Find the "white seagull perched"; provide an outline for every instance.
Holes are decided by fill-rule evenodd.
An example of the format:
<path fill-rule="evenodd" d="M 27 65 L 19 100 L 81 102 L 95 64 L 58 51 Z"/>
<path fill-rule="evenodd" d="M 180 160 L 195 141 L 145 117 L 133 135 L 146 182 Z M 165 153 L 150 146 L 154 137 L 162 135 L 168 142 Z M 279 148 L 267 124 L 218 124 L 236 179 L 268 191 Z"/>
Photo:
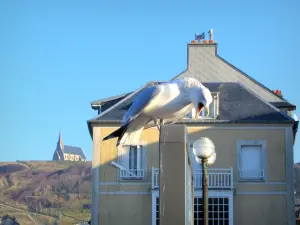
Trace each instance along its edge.
<path fill-rule="evenodd" d="M 184 77 L 184 78 L 177 79 L 169 82 L 162 82 L 150 87 L 144 89 L 138 93 L 129 109 L 123 117 L 121 127 L 103 139 L 103 141 L 118 137 L 117 148 L 120 144 L 125 145 L 138 145 L 141 134 L 145 126 L 152 121 L 157 125 L 158 129 L 160 129 L 160 125 L 166 123 L 174 123 L 186 116 L 194 108 L 196 112 L 193 119 L 198 118 L 201 111 L 206 108 L 208 116 L 209 114 L 209 107 L 212 102 L 212 96 L 210 90 L 207 88 L 197 80 L 193 78 Z"/>

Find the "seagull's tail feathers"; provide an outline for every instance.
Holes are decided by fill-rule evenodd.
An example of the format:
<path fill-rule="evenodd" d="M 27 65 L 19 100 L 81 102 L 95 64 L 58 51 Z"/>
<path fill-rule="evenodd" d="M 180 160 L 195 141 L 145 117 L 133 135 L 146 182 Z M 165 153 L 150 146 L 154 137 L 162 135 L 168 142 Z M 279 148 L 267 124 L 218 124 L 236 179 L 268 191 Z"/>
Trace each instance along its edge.
<path fill-rule="evenodd" d="M 151 121 L 151 120 L 149 117 L 141 116 L 130 122 L 130 124 L 127 128 L 122 134 L 123 135 L 119 136 L 117 144 L 117 148 L 120 145 L 138 145 L 139 143 L 140 137 L 144 128 L 147 123 Z"/>
<path fill-rule="evenodd" d="M 127 125 L 122 126 L 118 129 L 113 132 L 101 140 L 103 141 L 115 138 L 119 137 L 118 138 L 122 137 L 128 128 L 128 125 L 130 124 L 125 124 Z"/>

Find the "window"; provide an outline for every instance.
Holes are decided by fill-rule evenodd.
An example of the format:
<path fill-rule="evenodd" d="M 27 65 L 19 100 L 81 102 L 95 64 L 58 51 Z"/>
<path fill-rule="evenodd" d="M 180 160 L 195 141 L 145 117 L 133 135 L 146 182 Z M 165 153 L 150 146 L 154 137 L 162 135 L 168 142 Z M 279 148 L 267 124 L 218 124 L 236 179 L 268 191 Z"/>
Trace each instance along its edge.
<path fill-rule="evenodd" d="M 155 211 L 156 215 L 156 225 L 159 225 L 160 223 L 159 219 L 160 217 L 159 213 L 160 215 L 160 208 L 159 210 L 160 207 L 159 202 L 159 198 L 156 198 L 156 213 Z"/>
<path fill-rule="evenodd" d="M 229 225 L 229 199 L 226 197 L 214 197 L 212 198 L 208 198 L 208 224 L 211 225 Z M 204 224 L 203 221 L 203 213 L 202 198 L 194 198 L 194 225 L 200 225 Z"/>
<path fill-rule="evenodd" d="M 209 197 L 208 200 L 208 220 L 209 218 L 208 224 L 211 225 L 230 225 L 230 216 L 229 207 L 230 209 L 229 197 Z M 204 223 L 203 219 L 203 215 L 202 198 L 198 197 L 194 197 L 194 225 L 203 225 Z M 156 225 L 159 225 L 159 198 L 156 198 L 156 212 L 155 210 L 156 215 L 155 222 L 156 220 Z"/>
<path fill-rule="evenodd" d="M 198 118 L 201 119 L 216 119 L 219 114 L 219 94 L 217 93 L 212 93 L 213 100 L 211 104 L 210 105 L 210 115 L 206 116 L 207 112 L 205 108 L 204 107 L 200 114 Z M 194 118 L 195 113 L 196 113 L 195 109 L 191 109 L 193 110 L 185 117 L 188 118 Z"/>
<path fill-rule="evenodd" d="M 265 158 L 264 154 L 265 150 L 265 142 L 263 141 L 243 141 L 245 142 L 240 142 L 238 146 L 239 154 L 238 159 L 238 163 L 239 179 L 242 180 L 263 180 L 265 177 Z"/>
<path fill-rule="evenodd" d="M 119 164 L 123 167 L 120 171 L 120 178 L 123 179 L 140 179 L 144 178 L 145 173 L 144 166 L 144 161 L 143 146 L 139 145 L 135 146 L 124 146 L 119 154 Z"/>

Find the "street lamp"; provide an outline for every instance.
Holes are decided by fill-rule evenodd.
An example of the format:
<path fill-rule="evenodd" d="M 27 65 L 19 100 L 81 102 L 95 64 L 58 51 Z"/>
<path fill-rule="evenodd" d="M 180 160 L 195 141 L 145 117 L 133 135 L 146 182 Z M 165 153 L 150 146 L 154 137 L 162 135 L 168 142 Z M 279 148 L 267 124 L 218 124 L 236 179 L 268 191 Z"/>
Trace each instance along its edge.
<path fill-rule="evenodd" d="M 203 215 L 204 225 L 208 225 L 208 180 L 207 167 L 211 165 L 215 162 L 216 158 L 215 146 L 213 142 L 209 139 L 206 137 L 202 137 L 196 141 L 193 145 L 193 152 L 195 156 L 197 162 L 202 165 L 202 195 Z"/>

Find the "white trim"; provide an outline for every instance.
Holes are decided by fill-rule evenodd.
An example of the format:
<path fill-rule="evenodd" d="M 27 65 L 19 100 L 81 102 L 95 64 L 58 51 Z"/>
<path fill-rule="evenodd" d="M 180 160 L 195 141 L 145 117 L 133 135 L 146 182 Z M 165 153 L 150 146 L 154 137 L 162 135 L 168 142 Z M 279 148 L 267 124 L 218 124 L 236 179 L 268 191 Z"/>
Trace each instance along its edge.
<path fill-rule="evenodd" d="M 286 191 L 240 191 L 234 192 L 234 190 L 218 190 L 220 191 L 214 190 L 209 190 L 208 195 L 209 196 L 221 196 L 221 197 L 233 195 L 286 195 L 289 193 Z M 130 191 L 112 191 L 102 192 L 98 192 L 98 194 L 109 195 L 149 195 L 151 194 L 156 197 L 159 197 L 159 193 L 157 189 L 156 191 L 149 192 L 145 191 L 146 192 Z M 201 197 L 202 195 L 202 190 L 194 190 L 194 197 Z"/>
<path fill-rule="evenodd" d="M 143 192 L 127 191 L 109 191 L 105 192 L 103 191 L 98 193 L 101 195 L 151 195 L 151 192 Z"/>
<path fill-rule="evenodd" d="M 287 195 L 287 192 L 285 191 L 260 191 L 254 192 L 256 191 L 239 191 L 234 194 L 239 195 Z"/>
<path fill-rule="evenodd" d="M 98 225 L 99 223 L 99 206 L 100 196 L 99 191 L 100 173 L 100 145 L 101 141 L 100 139 L 101 131 L 102 130 L 97 127 L 92 126 L 93 132 L 93 148 L 92 169 L 92 225 Z"/>
<path fill-rule="evenodd" d="M 118 158 L 118 162 L 120 162 L 125 165 L 123 165 L 119 164 L 113 161 L 110 163 L 117 167 L 118 167 L 117 180 L 121 181 L 132 180 L 143 181 L 147 180 L 147 175 L 146 177 L 147 171 L 147 166 L 146 159 L 147 161 L 146 145 L 142 144 L 137 144 L 139 145 L 134 145 L 132 146 L 136 146 L 137 156 L 137 169 L 130 169 L 130 164 L 129 166 L 130 159 L 129 157 L 131 145 L 123 145 L 122 148 L 118 148 L 117 150 Z M 136 175 L 129 171 L 135 171 L 140 175 Z M 129 176 L 126 174 L 129 173 Z M 127 150 L 124 148 L 128 148 Z M 125 155 L 124 153 L 126 153 L 126 157 Z"/>
<path fill-rule="evenodd" d="M 271 130 L 284 129 L 289 128 L 293 126 L 293 124 L 282 124 L 281 126 L 277 124 L 275 124 L 272 126 L 268 125 L 266 126 L 263 124 L 259 126 L 258 126 L 255 124 L 249 124 L 248 126 L 244 124 L 238 124 L 234 125 L 230 124 L 231 125 L 225 124 L 214 124 L 213 126 L 211 125 L 204 125 L 206 124 L 196 125 L 187 124 L 185 125 L 189 128 L 198 128 L 200 127 L 204 129 L 212 129 L 210 128 L 229 130 L 233 129 L 252 130 Z M 97 126 L 97 124 L 94 125 L 101 128 L 119 128 L 120 126 L 121 125 L 111 126 Z M 154 126 L 147 129 L 156 129 L 157 131 L 157 127 Z"/>
<path fill-rule="evenodd" d="M 288 183 L 286 182 L 233 182 L 233 184 L 244 185 L 242 184 L 249 185 L 285 185 Z"/>
<path fill-rule="evenodd" d="M 125 186 L 128 185 L 138 186 L 143 185 L 152 185 L 152 182 L 142 182 L 139 181 L 135 182 L 99 182 L 99 185 L 105 186 L 122 185 L 120 186 L 125 185 Z M 243 182 L 245 183 L 237 182 L 233 182 L 233 184 L 238 184 L 244 185 L 242 184 L 249 185 L 287 185 L 287 182 Z M 155 191 L 154 189 L 153 191 Z"/>
<path fill-rule="evenodd" d="M 288 219 L 287 224 L 290 225 L 295 224 L 295 219 L 294 206 L 295 202 L 294 187 L 294 162 L 293 137 L 292 128 L 286 128 L 285 131 L 285 161 L 286 169 L 285 167 L 287 186 L 287 215 Z"/>
<path fill-rule="evenodd" d="M 261 146 L 261 154 L 262 168 L 263 174 L 262 178 L 255 179 L 258 182 L 266 182 L 267 180 L 267 164 L 268 166 L 267 157 L 267 142 L 264 140 L 238 140 L 236 146 L 236 153 L 237 151 L 236 158 L 237 168 L 236 173 L 238 182 L 245 183 L 254 179 L 249 178 L 250 179 L 245 178 L 241 178 L 240 171 L 240 159 L 242 148 L 243 144 L 244 145 Z"/>
<path fill-rule="evenodd" d="M 148 182 L 99 182 L 99 185 L 104 186 L 110 186 L 119 185 L 121 186 L 126 185 L 124 186 L 128 185 L 139 186 L 143 185 L 147 185 L 151 186 L 152 183 Z"/>
<path fill-rule="evenodd" d="M 232 190 L 219 190 L 221 191 L 214 190 L 210 190 L 208 193 L 208 197 L 227 197 L 229 200 L 229 225 L 233 225 L 234 218 L 233 209 L 233 203 L 234 205 L 233 199 L 233 195 L 234 191 Z M 159 196 L 159 191 L 157 190 L 153 190 L 152 193 L 152 225 L 156 225 L 156 198 L 160 197 Z M 202 191 L 200 190 L 194 190 L 194 197 L 202 197 Z"/>

